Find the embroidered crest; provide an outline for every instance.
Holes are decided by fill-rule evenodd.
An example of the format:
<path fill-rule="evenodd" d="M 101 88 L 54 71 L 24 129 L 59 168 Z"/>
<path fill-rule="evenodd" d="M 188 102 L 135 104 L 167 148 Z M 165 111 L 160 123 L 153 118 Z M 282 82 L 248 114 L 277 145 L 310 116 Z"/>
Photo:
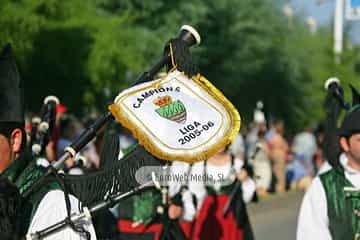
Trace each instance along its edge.
<path fill-rule="evenodd" d="M 178 123 L 183 124 L 186 122 L 186 109 L 183 103 L 179 100 L 177 100 L 173 102 L 171 97 L 167 95 L 166 96 L 160 97 L 159 97 L 155 100 L 152 102 L 156 105 L 160 107 L 155 110 L 161 117 L 162 117 L 172 121 L 174 121 Z"/>

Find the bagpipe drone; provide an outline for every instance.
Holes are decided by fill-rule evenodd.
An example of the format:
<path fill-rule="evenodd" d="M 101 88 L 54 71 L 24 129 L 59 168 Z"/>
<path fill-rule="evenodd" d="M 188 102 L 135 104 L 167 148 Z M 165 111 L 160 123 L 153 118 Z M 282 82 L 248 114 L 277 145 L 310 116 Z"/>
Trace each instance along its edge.
<path fill-rule="evenodd" d="M 355 88 L 355 87 L 349 84 L 352 94 L 352 102 L 350 103 L 345 101 L 344 91 L 340 84 L 340 80 L 334 77 L 328 79 L 325 83 L 325 88 L 327 91 L 327 95 L 324 103 L 324 107 L 326 112 L 326 118 L 324 126 L 324 136 L 323 151 L 325 158 L 331 166 L 338 166 L 339 163 L 338 158 L 341 152 L 338 139 L 339 135 L 338 120 L 340 116 L 342 110 L 348 113 L 354 111 L 354 109 L 359 107 L 360 101 L 360 96 L 359 92 Z"/>
<path fill-rule="evenodd" d="M 56 116 L 56 107 L 60 102 L 58 98 L 54 96 L 47 96 L 44 101 L 41 111 L 41 118 L 37 117 L 32 117 L 32 126 L 30 134 L 30 145 L 33 156 L 38 157 L 44 154 L 45 149 L 50 140 L 53 128 L 55 124 Z"/>

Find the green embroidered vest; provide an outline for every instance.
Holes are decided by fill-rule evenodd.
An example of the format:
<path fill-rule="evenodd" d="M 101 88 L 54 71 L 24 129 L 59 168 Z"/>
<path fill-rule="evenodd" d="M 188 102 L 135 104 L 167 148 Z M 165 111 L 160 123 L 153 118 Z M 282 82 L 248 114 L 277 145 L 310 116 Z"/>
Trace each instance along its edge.
<path fill-rule="evenodd" d="M 119 218 L 129 220 L 140 223 L 147 224 L 154 221 L 155 219 L 157 207 L 161 205 L 161 194 L 159 190 L 153 189 L 149 189 L 144 191 L 143 191 L 121 201 L 119 205 Z"/>
<path fill-rule="evenodd" d="M 119 218 L 141 223 L 146 224 L 153 222 L 156 215 L 156 208 L 161 205 L 161 195 L 160 191 L 153 188 L 154 189 L 147 189 L 140 192 L 121 201 L 120 201 L 118 210 Z M 122 150 L 125 155 L 134 149 L 138 144 L 134 144 L 129 147 Z"/>
<path fill-rule="evenodd" d="M 319 176 L 326 194 L 329 223 L 329 228 L 331 235 L 334 240 L 360 239 L 360 192 L 356 191 L 345 191 L 344 188 L 353 188 L 353 185 L 345 178 L 344 171 L 341 167 L 337 167 Z"/>
<path fill-rule="evenodd" d="M 25 159 L 24 157 L 20 157 L 20 158 L 14 161 L 1 175 L 8 178 L 12 182 L 18 187 L 21 194 L 31 186 L 34 181 L 44 173 L 45 168 L 41 166 L 37 166 L 35 160 L 31 159 Z M 32 219 L 43 197 L 51 190 L 60 189 L 60 187 L 58 183 L 54 181 L 48 181 L 35 191 L 26 199 L 22 199 L 21 214 L 22 221 L 21 228 L 21 234 L 26 234 L 29 227 Z"/>

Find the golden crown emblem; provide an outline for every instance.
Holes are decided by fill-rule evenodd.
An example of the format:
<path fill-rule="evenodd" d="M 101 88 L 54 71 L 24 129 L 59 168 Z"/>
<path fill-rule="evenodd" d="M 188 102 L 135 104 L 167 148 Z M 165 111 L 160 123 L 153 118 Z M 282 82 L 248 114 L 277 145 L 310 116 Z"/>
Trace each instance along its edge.
<path fill-rule="evenodd" d="M 170 96 L 166 95 L 166 96 L 156 98 L 156 99 L 152 102 L 156 105 L 160 107 L 164 106 L 172 102 L 172 98 Z"/>

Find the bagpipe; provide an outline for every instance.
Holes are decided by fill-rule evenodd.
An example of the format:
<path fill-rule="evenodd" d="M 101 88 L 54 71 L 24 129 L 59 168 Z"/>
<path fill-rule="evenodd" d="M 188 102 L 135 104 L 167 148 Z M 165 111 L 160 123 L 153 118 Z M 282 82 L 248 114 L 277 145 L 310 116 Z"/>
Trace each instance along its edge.
<path fill-rule="evenodd" d="M 34 145 L 36 140 L 38 136 L 38 131 L 39 125 L 41 121 L 41 118 L 37 116 L 33 116 L 31 120 L 31 129 L 29 135 L 27 136 L 28 138 L 29 146 L 33 146 Z"/>
<path fill-rule="evenodd" d="M 55 124 L 56 116 L 56 107 L 60 102 L 58 98 L 54 96 L 47 96 L 44 100 L 43 105 L 41 109 L 41 118 L 37 117 L 33 117 L 32 122 L 32 127 L 30 133 L 30 144 L 32 155 L 35 157 L 43 156 L 45 152 L 46 147 L 49 142 L 51 138 L 52 131 Z"/>
<path fill-rule="evenodd" d="M 69 146 L 65 149 L 65 153 L 56 161 L 50 166 L 42 177 L 38 180 L 29 188 L 22 194 L 25 198 L 35 189 L 50 175 L 55 171 L 59 170 L 62 165 L 68 158 L 73 157 L 87 144 L 95 137 L 97 132 L 109 122 L 114 119 L 113 115 L 111 111 L 106 111 L 96 120 Z M 154 77 L 160 70 L 162 68 L 172 60 L 170 54 L 165 54 L 152 68 L 142 74 L 135 82 L 132 86 L 142 83 L 146 82 L 151 81 Z M 199 43 L 199 35 L 196 30 L 190 27 L 191 26 L 187 26 L 182 28 L 178 37 L 177 40 L 180 40 L 190 47 L 191 46 Z"/>
<path fill-rule="evenodd" d="M 163 162 L 149 154 L 140 144 L 119 161 L 118 160 L 119 146 L 118 137 L 114 135 L 106 136 L 104 147 L 101 156 L 101 162 L 103 162 L 101 169 L 97 172 L 83 176 L 66 176 L 63 180 L 72 193 L 86 206 L 96 204 L 88 211 L 83 211 L 80 215 L 74 216 L 69 216 L 71 221 L 77 221 L 89 215 L 88 213 L 92 213 L 108 207 L 131 193 L 138 191 L 148 185 L 148 183 L 137 186 L 135 178 L 135 173 L 137 169 L 146 164 L 153 165 L 159 165 Z M 31 186 L 23 192 L 23 197 L 27 197 L 40 186 L 42 185 L 44 181 L 59 170 L 61 166 L 68 158 L 73 156 L 95 137 L 98 131 L 114 119 L 111 112 L 108 111 L 103 114 L 81 134 L 79 138 L 66 148 L 63 156 L 49 166 L 41 177 Z M 132 86 L 152 80 L 159 70 L 171 61 L 170 53 L 166 53 L 152 68 L 142 74 L 135 82 Z M 189 47 L 200 42 L 198 33 L 192 28 L 188 26 L 182 28 L 176 41 L 181 40 L 185 45 Z M 62 222 L 36 233 L 31 234 L 26 237 L 29 239 L 38 239 L 46 236 L 66 226 L 68 220 Z"/>
<path fill-rule="evenodd" d="M 96 120 L 69 146 L 65 149 L 65 153 L 56 161 L 51 165 L 43 176 L 35 183 L 22 194 L 26 197 L 47 177 L 53 172 L 59 170 L 61 166 L 68 158 L 72 157 L 95 137 L 97 132 L 109 122 L 114 119 L 113 115 L 111 111 L 108 111 L 104 113 Z M 142 74 L 135 82 L 132 86 L 142 83 L 146 82 L 151 81 L 154 77 L 160 70 L 162 68 L 171 61 L 171 57 L 169 54 L 165 54 L 152 68 Z M 196 31 L 196 30 L 189 26 L 184 26 L 181 30 L 177 40 L 185 43 L 189 47 L 200 42 L 199 34 Z"/>
<path fill-rule="evenodd" d="M 108 123 L 115 120 L 132 131 L 133 135 L 140 141 L 135 148 L 122 158 L 118 160 L 119 147 L 118 136 L 114 135 L 107 136 L 101 156 L 101 162 L 107 162 L 99 171 L 80 176 L 61 175 L 63 185 L 86 206 L 94 206 L 89 209 L 84 208 L 81 213 L 71 216 L 59 223 L 38 232 L 29 234 L 27 239 L 40 239 L 63 228 L 71 222 L 76 222 L 84 218 L 89 218 L 99 210 L 112 206 L 121 199 L 153 184 L 154 180 L 140 184 L 136 181 L 136 171 L 143 166 L 160 166 L 165 164 L 165 160 L 177 160 L 191 162 L 204 160 L 230 142 L 236 135 L 240 127 L 240 117 L 237 111 L 227 99 L 212 84 L 199 74 L 197 68 L 192 62 L 189 47 L 200 43 L 200 36 L 196 30 L 190 26 L 186 25 L 180 29 L 178 37 L 169 40 L 165 47 L 163 57 L 150 69 L 142 74 L 129 89 L 122 91 L 115 99 L 114 103 L 109 106 L 109 110 L 103 114 L 81 134 L 79 138 L 65 149 L 65 153 L 45 170 L 43 175 L 21 194 L 26 198 L 41 185 L 48 178 L 57 173 L 61 166 L 68 158 L 73 157 L 88 143 L 95 137 L 97 132 Z M 165 65 L 169 70 L 165 77 L 152 81 L 154 77 Z"/>
<path fill-rule="evenodd" d="M 144 189 L 156 185 L 160 185 L 156 182 L 156 178 L 153 174 L 152 180 L 133 188 L 129 191 L 124 193 L 119 193 L 113 196 L 110 196 L 103 201 L 101 201 L 89 208 L 83 207 L 81 212 L 78 214 L 74 214 L 64 220 L 59 222 L 40 231 L 27 235 L 26 238 L 28 240 L 36 240 L 41 239 L 59 231 L 69 225 L 70 221 L 72 225 L 77 226 L 81 221 L 88 220 L 88 221 L 92 219 L 93 214 L 95 214 L 101 210 L 114 206 L 114 204 L 127 197 Z"/>
<path fill-rule="evenodd" d="M 337 123 L 341 113 L 341 110 L 345 110 L 347 112 L 352 111 L 352 109 L 360 104 L 360 95 L 353 85 L 349 84 L 352 94 L 352 102 L 350 103 L 345 100 L 344 91 L 340 84 L 340 80 L 338 78 L 332 77 L 325 82 L 324 86 L 327 91 L 327 95 L 324 102 L 324 106 L 326 113 L 326 118 L 324 126 L 324 134 L 323 152 L 325 157 L 332 167 L 339 165 L 338 158 L 341 152 L 338 139 L 338 131 L 339 129 Z"/>
<path fill-rule="evenodd" d="M 340 85 L 339 79 L 335 78 L 329 78 L 325 83 L 324 87 L 327 91 L 327 95 L 324 102 L 324 106 L 326 114 L 324 125 L 324 140 L 322 148 L 323 153 L 325 158 L 329 162 L 331 166 L 336 166 L 338 161 L 338 156 L 340 153 L 340 147 L 338 142 L 337 131 L 337 121 L 341 112 L 341 109 L 347 107 L 348 105 L 345 101 L 344 95 L 344 91 Z"/>

